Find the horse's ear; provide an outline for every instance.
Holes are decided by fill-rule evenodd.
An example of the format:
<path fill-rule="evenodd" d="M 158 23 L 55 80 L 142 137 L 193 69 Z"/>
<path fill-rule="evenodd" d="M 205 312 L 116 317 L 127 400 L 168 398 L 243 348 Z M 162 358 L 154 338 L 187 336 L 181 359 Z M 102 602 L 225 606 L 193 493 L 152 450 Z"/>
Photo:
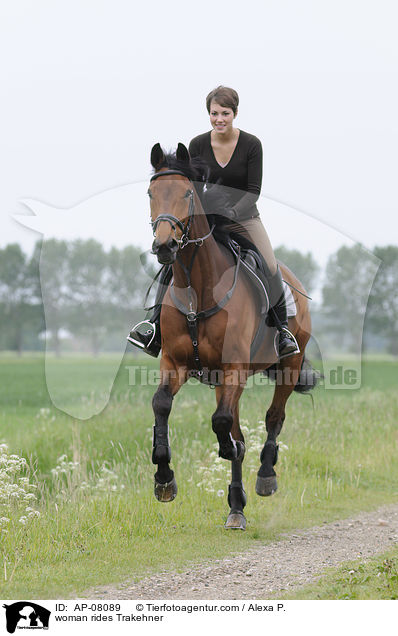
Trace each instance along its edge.
<path fill-rule="evenodd" d="M 189 151 L 188 150 L 184 144 L 180 143 L 178 143 L 176 154 L 176 157 L 178 161 L 189 163 L 190 159 Z"/>
<path fill-rule="evenodd" d="M 151 164 L 156 171 L 159 167 L 160 167 L 163 162 L 165 158 L 163 151 L 159 143 L 158 143 L 153 146 L 153 147 L 151 151 Z"/>

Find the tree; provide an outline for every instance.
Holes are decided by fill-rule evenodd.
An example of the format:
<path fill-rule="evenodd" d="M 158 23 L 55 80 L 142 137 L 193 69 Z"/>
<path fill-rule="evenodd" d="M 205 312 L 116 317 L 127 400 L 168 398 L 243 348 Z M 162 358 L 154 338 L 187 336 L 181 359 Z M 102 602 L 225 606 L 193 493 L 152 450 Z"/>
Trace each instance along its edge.
<path fill-rule="evenodd" d="M 376 259 L 359 244 L 352 247 L 343 246 L 329 258 L 326 268 L 324 285 L 322 291 L 322 314 L 325 319 L 328 330 L 338 336 L 338 343 L 352 351 L 361 352 L 363 329 L 363 324 L 367 305 L 371 288 L 378 265 Z"/>
<path fill-rule="evenodd" d="M 94 240 L 67 242 L 60 240 L 51 239 L 37 242 L 30 260 L 18 245 L 10 245 L 0 251 L 0 348 L 15 349 L 22 352 L 24 339 L 36 348 L 41 344 L 38 337 L 41 332 L 47 332 L 48 342 L 58 356 L 61 352 L 62 336 L 71 335 L 68 345 L 83 351 L 89 349 L 96 355 L 101 349 L 113 350 L 124 348 L 126 336 L 132 324 L 144 318 L 143 305 L 145 294 L 157 269 L 151 261 L 142 266 L 140 249 L 130 246 L 120 249 L 113 248 L 107 254 L 102 245 Z M 153 302 L 153 294 L 148 303 Z"/>
<path fill-rule="evenodd" d="M 40 299 L 37 295 L 38 281 L 38 270 L 28 259 L 18 244 L 11 244 L 0 250 L 0 302 L 1 306 L 0 317 L 0 326 L 3 338 L 3 347 L 15 350 L 20 354 L 22 353 L 25 333 L 39 332 L 43 327 L 41 318 Z"/>
<path fill-rule="evenodd" d="M 70 293 L 70 302 L 67 314 L 67 323 L 70 331 L 75 335 L 88 339 L 90 349 L 94 355 L 98 355 L 103 338 L 107 332 L 107 324 L 109 317 L 109 308 L 110 300 L 109 287 L 107 283 L 107 256 L 102 245 L 93 239 L 87 240 L 77 240 L 70 244 L 68 264 L 68 286 Z"/>
<path fill-rule="evenodd" d="M 284 246 L 280 246 L 274 250 L 277 260 L 286 265 L 297 277 L 301 282 L 308 293 L 311 293 L 315 287 L 318 276 L 320 271 L 320 267 L 310 252 L 304 254 L 299 251 L 294 249 L 292 250 Z"/>
<path fill-rule="evenodd" d="M 390 353 L 398 356 L 398 250 L 398 246 L 390 245 L 383 247 L 376 247 L 373 252 L 378 259 L 380 259 L 381 263 L 375 279 L 369 301 L 368 324 L 374 332 L 386 338 Z"/>
<path fill-rule="evenodd" d="M 144 317 L 143 306 L 146 291 L 156 271 L 151 263 L 147 264 L 144 269 L 140 261 L 141 257 L 140 250 L 132 245 L 121 249 L 111 248 L 108 257 L 109 278 L 108 283 L 111 297 L 112 311 L 110 322 L 115 333 L 119 333 L 118 337 L 125 337 L 133 324 Z M 150 297 L 149 304 L 154 299 Z"/>
<path fill-rule="evenodd" d="M 67 327 L 67 312 L 70 301 L 69 278 L 69 249 L 68 245 L 65 241 L 54 239 L 37 242 L 32 259 L 36 262 L 40 262 L 40 280 L 44 309 L 46 331 L 51 334 L 53 347 L 57 356 L 60 355 L 61 349 L 60 332 Z"/>
<path fill-rule="evenodd" d="M 109 253 L 105 252 L 102 245 L 94 240 L 76 241 L 70 246 L 69 261 L 69 287 L 71 294 L 71 303 L 68 315 L 68 328 L 75 335 L 88 340 L 91 351 L 96 356 L 101 348 L 109 346 L 116 348 L 124 347 L 126 335 L 135 319 L 140 317 L 138 311 L 142 306 L 145 291 L 151 280 L 140 265 L 140 251 L 131 245 L 122 249 L 112 248 Z"/>
<path fill-rule="evenodd" d="M 69 243 L 52 239 L 44 242 L 40 259 L 41 281 L 47 331 L 51 334 L 54 350 L 58 356 L 61 350 L 60 335 L 64 329 L 76 339 L 72 346 L 81 350 L 90 350 L 96 356 L 102 348 L 112 349 L 124 346 L 125 338 L 132 323 L 143 316 L 138 316 L 137 310 L 142 307 L 143 298 L 150 279 L 141 266 L 140 261 L 140 250 L 132 246 L 119 250 L 113 247 L 107 255 L 101 244 L 94 240 L 77 240 Z"/>

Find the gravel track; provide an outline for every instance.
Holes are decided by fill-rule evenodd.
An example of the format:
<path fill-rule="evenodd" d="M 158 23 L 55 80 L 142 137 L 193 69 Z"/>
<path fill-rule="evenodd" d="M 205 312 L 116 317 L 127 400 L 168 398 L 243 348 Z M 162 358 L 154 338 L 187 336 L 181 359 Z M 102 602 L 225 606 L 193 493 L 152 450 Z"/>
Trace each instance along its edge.
<path fill-rule="evenodd" d="M 369 513 L 362 513 L 351 519 L 346 519 L 284 535 L 278 541 L 248 550 L 244 553 L 218 560 L 197 564 L 182 572 L 166 571 L 144 578 L 137 582 L 126 581 L 119 585 L 98 587 L 85 593 L 84 598 L 141 599 L 178 599 L 266 599 L 269 595 L 284 591 L 314 581 L 327 567 L 338 566 L 343 562 L 360 558 L 364 560 L 398 544 L 398 504 L 393 504 Z"/>

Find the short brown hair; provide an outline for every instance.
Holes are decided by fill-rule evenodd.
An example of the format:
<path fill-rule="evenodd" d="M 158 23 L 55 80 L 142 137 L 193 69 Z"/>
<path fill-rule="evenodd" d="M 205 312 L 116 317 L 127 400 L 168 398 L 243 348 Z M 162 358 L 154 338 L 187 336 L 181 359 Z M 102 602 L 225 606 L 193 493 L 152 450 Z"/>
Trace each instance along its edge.
<path fill-rule="evenodd" d="M 220 106 L 230 108 L 233 110 L 234 114 L 236 114 L 239 102 L 239 97 L 237 92 L 233 89 L 228 87 L 222 86 L 218 86 L 209 93 L 206 99 L 206 106 L 209 113 L 210 113 L 210 107 L 212 100 L 216 101 Z"/>

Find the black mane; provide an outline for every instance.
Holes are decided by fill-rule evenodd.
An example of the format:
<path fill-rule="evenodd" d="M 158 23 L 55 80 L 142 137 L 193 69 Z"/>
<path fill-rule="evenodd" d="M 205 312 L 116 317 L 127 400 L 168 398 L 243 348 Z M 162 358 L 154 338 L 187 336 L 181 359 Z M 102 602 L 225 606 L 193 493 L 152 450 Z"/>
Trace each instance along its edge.
<path fill-rule="evenodd" d="M 157 173 L 160 169 L 166 168 L 179 171 L 190 180 L 194 182 L 203 182 L 207 180 L 208 170 L 207 164 L 199 157 L 191 158 L 189 162 L 179 160 L 176 156 L 176 152 L 170 152 L 164 155 L 164 160 L 153 170 L 153 174 Z"/>

